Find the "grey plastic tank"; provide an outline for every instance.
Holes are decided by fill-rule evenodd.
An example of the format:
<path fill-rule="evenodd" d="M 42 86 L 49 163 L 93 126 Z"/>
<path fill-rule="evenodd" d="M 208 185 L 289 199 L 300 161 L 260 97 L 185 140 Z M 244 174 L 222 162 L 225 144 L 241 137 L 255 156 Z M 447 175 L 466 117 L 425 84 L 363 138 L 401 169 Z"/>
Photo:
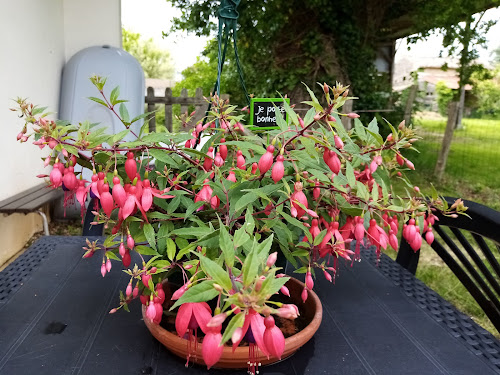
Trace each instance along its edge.
<path fill-rule="evenodd" d="M 107 128 L 109 134 L 115 134 L 125 129 L 119 120 L 112 112 L 101 105 L 88 99 L 88 97 L 100 97 L 100 94 L 89 79 L 93 75 L 99 75 L 107 78 L 104 92 L 108 98 L 113 88 L 119 85 L 120 89 L 120 98 L 129 100 L 125 103 L 131 118 L 144 113 L 145 91 L 145 82 L 143 69 L 137 60 L 127 52 L 119 48 L 107 46 L 96 46 L 84 49 L 72 56 L 65 66 L 63 71 L 60 98 L 59 118 L 75 123 L 87 120 L 93 123 L 99 123 Z M 142 120 L 135 123 L 132 127 L 133 132 L 138 131 L 143 122 Z M 134 140 L 134 136 L 130 133 L 125 140 Z"/>
<path fill-rule="evenodd" d="M 86 48 L 73 55 L 63 69 L 58 118 L 62 120 L 66 120 L 74 124 L 88 120 L 92 123 L 100 123 L 100 127 L 107 127 L 107 134 L 115 134 L 125 129 L 124 125 L 120 121 L 110 110 L 87 98 L 91 97 L 102 97 L 89 78 L 95 74 L 107 78 L 104 92 L 108 100 L 111 92 L 116 86 L 120 86 L 120 99 L 127 99 L 126 106 L 131 119 L 144 112 L 145 106 L 145 81 L 143 69 L 138 61 L 131 55 L 122 49 L 105 45 Z M 140 128 L 143 124 L 143 119 L 132 124 L 131 130 L 138 134 Z M 92 172 L 85 169 L 83 176 L 85 180 L 90 180 Z M 136 138 L 130 132 L 124 140 L 132 141 Z M 62 216 L 60 208 L 56 206 L 55 216 Z M 74 216 L 77 211 L 68 210 L 68 216 Z"/>

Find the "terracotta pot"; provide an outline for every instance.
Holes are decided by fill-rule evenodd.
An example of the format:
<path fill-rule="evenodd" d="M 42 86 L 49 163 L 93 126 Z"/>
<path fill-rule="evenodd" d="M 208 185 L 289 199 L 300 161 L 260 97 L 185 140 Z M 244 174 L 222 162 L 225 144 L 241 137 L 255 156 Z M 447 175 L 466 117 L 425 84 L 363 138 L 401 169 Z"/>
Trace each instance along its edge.
<path fill-rule="evenodd" d="M 297 305 L 308 323 L 306 327 L 296 334 L 285 339 L 285 347 L 282 359 L 286 358 L 290 356 L 311 339 L 320 326 L 323 312 L 321 303 L 318 297 L 313 291 L 309 291 L 309 295 L 305 305 L 302 301 L 300 296 L 305 284 L 292 277 L 286 284 L 290 292 L 290 302 Z M 146 316 L 146 309 L 143 305 L 142 310 L 144 322 L 153 336 L 169 350 L 176 355 L 182 358 L 187 358 L 187 340 L 181 338 L 176 334 L 168 331 L 159 325 L 152 323 Z M 247 368 L 248 354 L 248 347 L 239 347 L 233 352 L 231 346 L 225 346 L 221 358 L 217 364 L 212 367 L 218 368 Z M 191 356 L 190 361 L 199 364 L 204 365 L 200 343 L 197 347 L 196 351 L 196 355 Z M 275 363 L 278 359 L 271 357 L 269 359 L 261 354 L 257 361 L 264 365 Z M 168 288 L 164 288 L 167 296 L 168 296 Z"/>

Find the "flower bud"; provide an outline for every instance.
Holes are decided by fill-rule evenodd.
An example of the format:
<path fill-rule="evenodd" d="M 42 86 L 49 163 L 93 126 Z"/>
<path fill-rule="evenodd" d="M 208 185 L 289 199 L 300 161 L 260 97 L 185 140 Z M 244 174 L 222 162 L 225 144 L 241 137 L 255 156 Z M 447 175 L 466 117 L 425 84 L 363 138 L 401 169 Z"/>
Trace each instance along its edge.
<path fill-rule="evenodd" d="M 226 313 L 222 313 L 222 314 L 215 315 L 215 316 L 211 318 L 207 324 L 207 327 L 216 327 L 220 326 L 224 322 L 227 317 L 227 315 Z"/>
<path fill-rule="evenodd" d="M 268 257 L 266 262 L 266 266 L 270 268 L 271 267 L 274 265 L 277 259 L 277 252 L 272 252 Z"/>

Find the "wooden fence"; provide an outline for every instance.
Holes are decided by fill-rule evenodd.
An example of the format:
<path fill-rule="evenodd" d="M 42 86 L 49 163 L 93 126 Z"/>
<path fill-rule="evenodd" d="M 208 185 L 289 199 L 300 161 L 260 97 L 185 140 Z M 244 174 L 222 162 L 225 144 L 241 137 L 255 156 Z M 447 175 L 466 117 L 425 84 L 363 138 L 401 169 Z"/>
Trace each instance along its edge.
<path fill-rule="evenodd" d="M 148 87 L 145 99 L 147 106 L 147 111 L 154 111 L 157 104 L 164 105 L 165 111 L 165 127 L 171 132 L 173 128 L 173 115 L 172 106 L 175 104 L 180 104 L 180 114 L 188 112 L 188 106 L 195 106 L 195 113 L 190 123 L 191 127 L 204 117 L 208 104 L 203 96 L 203 92 L 201 88 L 196 89 L 194 97 L 189 97 L 186 88 L 182 89 L 179 97 L 174 97 L 171 88 L 166 88 L 164 96 L 155 96 L 154 90 L 152 87 Z M 151 133 L 156 130 L 156 117 L 154 114 L 149 121 L 149 129 Z"/>

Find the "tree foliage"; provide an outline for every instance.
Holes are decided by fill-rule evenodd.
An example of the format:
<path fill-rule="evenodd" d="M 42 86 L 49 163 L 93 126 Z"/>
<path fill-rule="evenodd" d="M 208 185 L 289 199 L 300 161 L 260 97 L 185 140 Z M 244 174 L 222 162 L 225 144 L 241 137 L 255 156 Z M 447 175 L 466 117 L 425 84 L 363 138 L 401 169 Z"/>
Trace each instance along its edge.
<path fill-rule="evenodd" d="M 454 94 L 454 90 L 447 87 L 446 83 L 442 81 L 438 81 L 436 85 L 435 89 L 437 96 L 437 101 L 439 113 L 443 116 L 447 116 L 447 112 L 448 104 L 453 100 Z"/>
<path fill-rule="evenodd" d="M 350 91 L 361 99 L 356 103 L 356 109 L 380 109 L 394 106 L 395 100 L 391 93 L 390 75 L 376 71 L 374 63 L 379 45 L 389 45 L 397 38 L 435 27 L 441 22 L 440 13 L 449 7 L 448 1 L 428 2 L 409 0 L 405 2 L 366 0 L 348 0 L 341 3 L 325 0 L 270 0 L 265 2 L 249 0 L 241 2 L 238 8 L 239 14 L 238 45 L 249 92 L 259 96 L 275 96 L 277 91 L 291 96 L 293 102 L 299 103 L 307 97 L 302 82 L 318 89 L 316 82 L 339 82 L 350 85 Z M 182 11 L 182 16 L 175 20 L 173 30 L 185 30 L 201 35 L 207 35 L 216 30 L 215 17 L 219 5 L 219 1 L 197 0 L 167 0 Z M 229 50 L 226 82 L 221 91 L 228 92 L 236 103 L 243 103 L 242 91 L 239 86 L 231 50 Z M 216 43 L 211 43 L 205 52 L 208 62 L 198 65 L 196 69 L 216 66 Z M 485 0 L 473 0 L 474 6 L 481 10 L 488 7 Z M 456 12 L 453 24 L 458 23 L 463 17 L 463 13 Z M 195 77 L 192 71 L 185 71 L 185 77 Z M 402 117 L 398 112 L 394 117 Z"/>
<path fill-rule="evenodd" d="M 172 79 L 174 75 L 174 66 L 169 52 L 158 47 L 154 43 L 152 38 L 144 40 L 139 33 L 135 33 L 122 28 L 122 44 L 123 48 L 138 60 L 144 71 L 146 78 L 157 78 Z"/>
<path fill-rule="evenodd" d="M 478 110 L 478 114 L 485 117 L 493 117 L 498 118 L 500 115 L 500 62 L 491 73 L 491 76 L 486 79 L 477 79 L 477 81 L 473 75 L 474 82 L 473 89 L 477 98 Z"/>

